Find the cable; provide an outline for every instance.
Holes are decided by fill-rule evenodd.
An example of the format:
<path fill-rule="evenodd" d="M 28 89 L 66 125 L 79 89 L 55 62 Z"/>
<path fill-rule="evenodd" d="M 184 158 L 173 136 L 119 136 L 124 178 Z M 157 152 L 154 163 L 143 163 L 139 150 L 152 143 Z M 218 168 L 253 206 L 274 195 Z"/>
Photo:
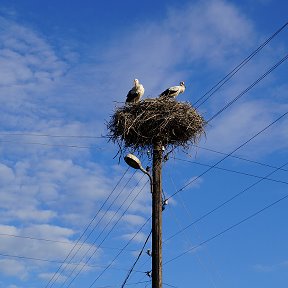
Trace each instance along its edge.
<path fill-rule="evenodd" d="M 111 233 L 122 218 L 124 215 L 128 210 L 140 193 L 145 187 L 148 182 L 148 180 L 136 195 L 128 206 L 119 218 L 115 223 L 106 236 L 98 246 L 96 250 L 90 256 L 85 263 L 78 272 L 74 278 L 70 282 L 67 287 L 71 287 L 70 286 L 75 280 L 81 272 L 85 266 L 90 260 L 94 255 L 98 249 L 98 247 L 101 247 L 102 243 L 106 240 Z M 145 224 L 149 221 L 151 217 L 145 222 Z M 125 199 L 127 200 L 130 195 Z M 114 215 L 116 215 L 117 211 Z M 71 273 L 69 277 L 72 275 Z M 63 286 L 62 284 L 61 288 Z M 133 191 L 135 188 L 132 190 Z M 125 202 L 122 204 L 123 205 Z M 98 279 L 100 276 L 97 278 Z M 63 284 L 65 284 L 64 282 Z M 95 244 L 95 241 L 94 242 Z M 121 251 L 120 252 L 121 254 Z M 85 255 L 84 256 L 85 258 Z M 105 270 L 106 272 L 106 269 Z"/>
<path fill-rule="evenodd" d="M 212 285 L 212 286 L 216 288 L 216 284 L 212 273 L 208 270 L 208 264 L 207 266 L 198 254 L 196 254 L 196 257 L 201 267 L 202 267 L 204 272 L 206 272 Z M 176 213 L 174 213 L 174 212 L 171 205 L 168 206 L 169 209 L 168 209 L 172 215 L 172 219 L 175 220 L 176 224 L 180 229 L 181 232 L 183 230 L 180 219 L 178 219 L 178 217 Z M 185 204 L 181 196 L 181 194 L 178 195 L 178 196 L 180 200 L 180 203 L 184 209 L 189 218 L 190 217 L 192 216 L 192 214 L 188 208 Z M 174 180 L 173 180 L 169 169 L 168 171 L 169 177 L 172 184 L 175 190 L 176 190 L 176 186 Z M 197 235 L 199 240 L 201 241 L 201 239 L 198 227 L 195 226 L 197 225 L 193 225 L 193 227 Z M 191 247 L 192 242 L 190 238 L 188 233 L 186 234 L 185 234 L 188 245 Z"/>
<path fill-rule="evenodd" d="M 137 182 L 137 183 L 135 187 L 131 190 L 129 194 L 126 198 L 125 200 L 118 208 L 106 224 L 102 230 L 94 240 L 88 249 L 84 254 L 81 261 L 80 262 L 84 259 L 93 247 L 93 246 L 100 237 L 103 234 L 114 218 L 120 210 L 130 196 L 140 182 L 143 177 Z M 98 225 L 104 217 L 115 202 L 124 190 L 124 189 L 132 178 L 136 173 L 136 170 L 126 183 L 122 189 L 115 198 L 102 216 L 97 223 Z M 69 277 L 73 275 L 74 271 L 78 268 L 78 266 L 73 269 L 69 275 L 62 284 L 61 287 L 65 286 L 64 285 L 67 281 Z M 95 230 L 96 226 L 95 226 L 88 236 L 87 235 L 86 240 L 88 239 L 94 230 Z M 98 246 L 89 259 L 89 261 L 99 248 L 99 246 Z M 81 247 L 76 251 L 76 252 L 72 258 L 69 260 L 72 261 L 73 257 L 75 257 L 77 253 Z M 81 270 L 84 268 L 85 264 L 84 265 Z M 100 245 L 104 242 L 102 241 Z"/>
<path fill-rule="evenodd" d="M 114 187 L 107 198 L 105 200 L 92 219 L 86 227 L 79 238 L 76 242 L 75 244 L 69 252 L 65 259 L 64 259 L 63 263 L 65 263 L 80 241 L 83 237 L 94 221 L 100 212 L 101 210 L 113 194 L 117 187 L 120 183 L 127 173 L 129 169 L 129 167 L 128 167 L 123 174 Z M 61 270 L 62 266 L 63 265 L 61 265 L 50 279 L 46 285 L 45 288 L 47 288 L 56 276 L 57 274 L 59 278 L 59 274 L 60 275 L 59 271 Z M 83 243 L 82 241 L 82 246 L 87 239 L 87 237 Z M 68 266 L 66 265 L 64 269 Z M 53 282 L 51 286 L 52 288 L 53 284 Z M 55 284 L 55 282 L 58 278 L 54 281 Z M 73 259 L 73 258 L 74 257 L 70 258 Z"/>
<path fill-rule="evenodd" d="M 99 278 L 103 275 L 105 271 L 107 271 L 114 262 L 121 254 L 131 242 L 138 234 L 150 220 L 153 217 L 149 217 L 146 221 L 140 228 L 126 244 L 123 248 L 122 251 L 119 252 L 110 263 L 93 282 L 89 287 L 89 288 L 93 286 Z M 149 238 L 152 231 L 151 231 L 147 240 L 147 242 Z M 125 284 L 128 285 L 132 285 L 130 284 Z M 130 268 L 129 272 L 131 270 Z M 144 247 L 146 244 L 145 242 L 145 244 Z"/>
<path fill-rule="evenodd" d="M 197 106 L 194 108 L 197 109 L 202 105 L 215 93 L 228 81 L 243 67 L 259 52 L 278 34 L 288 25 L 288 22 L 287 22 L 281 27 L 265 41 L 255 50 L 238 65 L 230 72 L 215 85 L 207 92 L 194 103 L 194 105 L 198 103 L 201 100 L 214 89 L 215 89 L 212 93 Z"/>
<path fill-rule="evenodd" d="M 108 270 L 115 261 L 121 254 L 131 242 L 138 234 L 144 227 L 148 222 L 149 220 L 150 222 L 151 217 L 149 217 L 146 221 L 140 228 L 127 243 L 123 248 L 114 258 L 111 262 L 98 276 L 92 283 L 89 287 L 90 288 L 94 285 L 99 278 Z M 148 238 L 147 237 L 147 241 L 145 241 L 145 244 L 143 248 L 143 250 L 145 246 L 152 232 L 153 231 L 151 231 Z M 128 273 L 129 273 L 131 269 L 130 269 Z M 129 285 L 128 283 L 127 285 Z M 136 263 L 135 264 L 136 266 Z"/>
<path fill-rule="evenodd" d="M 285 56 L 273 66 L 260 77 L 244 90 L 232 100 L 229 102 L 221 109 L 208 120 L 207 123 L 211 122 L 214 118 L 218 116 L 225 110 L 240 98 L 250 90 L 262 80 L 274 70 L 285 61 L 288 59 L 288 54 Z"/>
<path fill-rule="evenodd" d="M 51 147 L 59 147 L 63 148 L 65 147 L 70 148 L 87 149 L 95 148 L 100 150 L 104 150 L 105 149 L 95 146 L 96 145 L 90 146 L 82 146 L 76 145 L 58 144 L 51 144 L 35 142 L 21 142 L 17 141 L 1 140 L 0 138 L 0 143 L 11 143 L 16 144 L 33 145 L 37 145 Z"/>
<path fill-rule="evenodd" d="M 51 263 L 62 264 L 65 262 L 57 260 L 52 260 L 40 258 L 30 257 L 26 256 L 12 255 L 8 254 L 0 253 L 0 256 L 10 258 L 14 258 L 18 259 L 35 261 L 46 262 Z M 103 265 L 97 265 L 93 264 L 95 265 L 87 265 L 87 266 L 96 268 L 95 267 L 99 268 L 106 267 Z M 117 270 L 128 271 L 130 270 L 124 268 L 120 268 L 112 267 L 111 269 Z M 144 271 L 134 270 L 134 272 L 141 273 L 145 273 Z M 79 263 L 73 263 L 73 262 L 69 264 L 72 265 L 79 265 Z"/>
<path fill-rule="evenodd" d="M 264 177 L 244 172 L 234 170 L 226 168 L 218 167 L 217 166 L 212 168 L 216 169 L 229 172 L 238 174 L 251 177 L 258 178 L 262 179 Z M 173 159 L 184 162 L 187 162 L 199 165 L 208 167 L 212 167 L 213 165 L 206 164 L 197 162 L 198 161 L 192 161 L 185 159 L 181 159 L 176 157 L 172 157 Z M 266 178 L 265 180 L 271 181 L 273 182 L 285 184 L 286 184 L 287 186 L 288 182 L 274 179 L 270 178 Z M 277 168 L 277 169 L 282 170 L 284 169 L 281 169 Z"/>
<path fill-rule="evenodd" d="M 70 282 L 67 287 L 68 288 L 75 280 L 81 272 L 85 266 L 90 260 L 94 255 L 98 249 L 102 244 L 108 237 L 120 221 L 124 215 L 128 210 L 145 187 L 148 182 L 149 181 L 147 181 L 135 196 L 127 207 L 121 215 L 117 220 L 106 236 L 104 238 L 93 253 L 88 258 L 84 264 L 79 270 L 76 275 Z M 126 199 L 122 204 L 121 207 L 122 207 L 128 198 L 131 194 L 131 192 L 128 197 Z M 61 287 L 65 284 L 65 281 Z M 72 273 L 76 270 L 74 269 Z M 141 177 L 140 181 L 142 179 Z M 119 209 L 118 211 L 116 213 L 118 213 Z M 89 248 L 88 252 L 90 250 Z M 97 280 L 99 278 L 98 276 Z M 133 191 L 135 188 L 132 190 Z M 94 240 L 94 242 L 93 245 L 95 242 Z M 113 214 L 115 215 L 117 214 Z M 143 176 L 144 178 L 144 175 Z M 84 256 L 85 258 L 85 255 Z"/>
<path fill-rule="evenodd" d="M 210 282 L 211 282 L 212 286 L 216 288 L 216 285 L 214 280 L 212 276 L 212 273 L 208 271 L 208 268 L 206 264 L 202 260 L 198 254 L 196 254 L 196 257 L 200 265 L 209 278 Z M 174 219 L 176 224 L 180 230 L 184 229 L 181 227 L 180 221 L 178 218 L 176 213 L 174 213 L 170 205 L 168 210 L 171 211 L 172 217 L 172 219 Z M 192 243 L 192 242 L 188 234 L 184 235 L 186 236 L 187 243 L 190 247 Z M 198 229 L 195 229 L 196 232 L 198 232 L 198 239 L 201 240 L 199 236 L 199 232 Z M 186 209 L 184 208 L 187 208 L 183 206 L 183 207 L 186 211 L 188 213 Z M 179 196 L 181 196 L 180 194 Z"/>
<path fill-rule="evenodd" d="M 288 193 L 287 195 L 275 201 L 261 209 L 233 225 L 230 226 L 224 230 L 213 236 L 204 241 L 197 245 L 183 252 L 177 256 L 169 260 L 162 265 L 165 265 L 177 259 L 194 250 L 216 238 L 229 231 L 243 223 L 258 215 L 259 214 L 275 205 L 280 202 L 288 198 Z"/>
<path fill-rule="evenodd" d="M 66 245 L 74 245 L 76 244 L 71 242 L 65 241 L 56 240 L 44 238 L 40 238 L 28 236 L 23 236 L 11 234 L 4 233 L 0 233 L 0 237 L 8 237 L 24 239 L 31 240 L 42 241 L 47 242 L 58 243 Z M 112 250 L 120 250 L 120 248 L 115 247 L 101 246 L 101 248 Z M 132 249 L 130 249 L 126 251 L 134 252 L 138 250 Z M 83 243 L 79 243 L 76 245 L 80 245 Z"/>
<path fill-rule="evenodd" d="M 147 280 L 145 281 L 140 281 L 132 283 L 128 283 L 127 286 L 130 285 L 137 285 L 145 283 L 150 283 L 151 281 L 152 280 Z"/>
<path fill-rule="evenodd" d="M 249 159 L 234 155 L 229 155 L 229 157 L 241 160 L 252 163 L 267 167 L 272 168 L 277 168 L 277 167 L 272 165 L 256 161 Z M 228 155 L 227 153 L 221 152 L 208 148 L 203 147 L 196 145 L 191 145 L 197 148 L 219 154 L 224 155 Z M 190 157 L 193 157 L 190 154 L 184 151 L 182 151 Z M 288 171 L 288 169 L 280 169 L 283 171 Z"/>
<path fill-rule="evenodd" d="M 0 133 L 0 137 L 3 136 L 22 136 L 39 137 L 43 137 L 60 138 L 76 138 L 93 139 L 98 139 L 109 138 L 106 136 L 95 136 L 77 135 L 56 135 L 46 134 L 28 133 Z"/>
<path fill-rule="evenodd" d="M 168 238 L 162 243 L 164 243 L 173 238 L 187 229 L 193 225 L 201 220 L 202 220 L 225 205 L 241 195 L 250 189 L 257 185 L 264 180 L 266 180 L 267 177 L 273 174 L 288 164 L 288 162 L 287 162 L 280 167 L 269 173 L 264 177 L 250 185 L 246 188 L 233 196 L 220 204 L 218 206 L 211 210 L 206 213 L 191 223 L 181 230 L 177 232 Z"/>
<path fill-rule="evenodd" d="M 221 159 L 198 176 L 194 178 L 194 179 L 190 181 L 181 188 L 179 189 L 173 194 L 169 197 L 168 196 L 168 200 L 172 197 L 174 196 L 185 189 L 188 186 L 192 183 L 194 182 L 202 176 L 207 173 L 235 152 L 237 151 L 251 141 L 262 133 L 273 125 L 284 117 L 288 114 L 288 112 L 286 112 L 283 114 L 271 123 L 265 127 L 257 133 L 242 144 L 236 148 L 231 152 Z"/>
<path fill-rule="evenodd" d="M 148 241 L 152 233 L 152 229 L 151 231 L 146 239 L 142 248 L 140 252 L 132 266 L 127 275 L 122 285 L 121 284 L 121 288 L 123 288 L 128 280 L 135 266 L 139 260 Z"/>
<path fill-rule="evenodd" d="M 178 287 L 170 284 L 168 284 L 163 282 L 163 285 L 166 286 L 176 288 Z"/>

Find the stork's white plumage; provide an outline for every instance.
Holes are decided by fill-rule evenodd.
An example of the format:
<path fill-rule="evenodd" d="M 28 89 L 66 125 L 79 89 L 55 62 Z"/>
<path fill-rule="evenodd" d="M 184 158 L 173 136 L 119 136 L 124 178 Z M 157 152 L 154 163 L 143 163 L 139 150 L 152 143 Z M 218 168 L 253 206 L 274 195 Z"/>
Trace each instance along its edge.
<path fill-rule="evenodd" d="M 145 90 L 142 84 L 141 85 L 138 79 L 134 79 L 134 87 L 128 92 L 126 100 L 126 103 L 135 103 L 139 102 L 145 91 Z"/>
<path fill-rule="evenodd" d="M 184 92 L 186 87 L 183 81 L 181 81 L 179 86 L 174 86 L 167 89 L 159 95 L 161 96 L 159 97 L 165 97 L 174 98 L 178 96 L 179 94 Z"/>

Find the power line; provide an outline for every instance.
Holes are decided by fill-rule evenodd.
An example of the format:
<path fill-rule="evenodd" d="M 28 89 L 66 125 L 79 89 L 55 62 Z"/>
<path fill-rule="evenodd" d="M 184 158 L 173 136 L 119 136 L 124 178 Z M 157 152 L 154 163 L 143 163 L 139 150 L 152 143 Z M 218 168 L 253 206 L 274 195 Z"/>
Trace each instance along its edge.
<path fill-rule="evenodd" d="M 168 238 L 162 243 L 164 243 L 173 238 L 179 234 L 186 230 L 193 225 L 201 220 L 202 220 L 214 212 L 218 210 L 222 207 L 236 198 L 243 194 L 250 189 L 257 185 L 264 180 L 267 180 L 267 176 L 268 177 L 276 172 L 288 164 L 288 162 L 287 162 L 280 167 L 269 173 L 264 177 L 263 177 L 257 181 L 250 185 L 246 188 L 233 196 L 220 204 L 218 206 L 211 210 L 206 213 L 191 223 L 181 230 L 177 232 Z"/>
<path fill-rule="evenodd" d="M 226 159 L 235 152 L 237 151 L 248 143 L 254 139 L 277 122 L 287 115 L 288 113 L 288 112 L 286 112 L 283 114 L 271 123 L 255 134 L 242 144 L 236 148 L 231 152 L 221 159 L 198 176 L 194 178 L 194 179 L 190 181 L 181 188 L 179 189 L 173 194 L 169 197 L 167 198 L 169 199 L 177 194 L 182 191 L 192 183 L 194 182 L 202 176 L 207 173 L 215 167 Z"/>
<path fill-rule="evenodd" d="M 60 138 L 76 138 L 93 139 L 100 139 L 109 138 L 106 136 L 96 136 L 90 135 L 92 136 L 82 135 L 59 135 L 47 134 L 29 133 L 0 133 L 0 137 L 3 136 L 22 136 L 39 137 L 43 137 Z"/>
<path fill-rule="evenodd" d="M 77 254 L 82 247 L 83 245 L 95 230 L 97 226 L 102 220 L 108 212 L 109 210 L 119 197 L 126 187 L 136 173 L 136 171 L 134 171 L 134 172 L 128 180 L 114 199 L 98 221 L 94 227 L 87 236 L 82 245 L 81 245 L 70 259 L 69 261 L 73 261 L 72 260 Z M 109 220 L 93 242 L 86 252 L 84 254 L 82 258 L 82 261 L 92 248 L 93 246 L 103 233 L 105 230 L 109 225 L 114 218 L 115 216 L 121 208 L 123 204 L 122 202 L 122 204 L 114 214 Z M 61 287 L 65 284 L 67 280 L 74 272 L 78 266 L 73 269 L 68 278 L 63 282 Z M 129 195 L 126 199 L 131 195 L 136 186 L 131 191 Z M 100 247 L 97 247 L 95 252 L 92 254 L 94 255 L 98 249 Z M 140 179 L 137 184 L 137 185 L 140 183 L 141 179 Z M 105 203 L 109 200 L 107 199 L 106 199 Z M 59 276 L 61 274 L 58 274 L 58 278 Z"/>
<path fill-rule="evenodd" d="M 55 144 L 40 143 L 30 142 L 6 141 L 0 140 L 0 142 L 4 142 L 11 143 L 11 142 L 17 144 L 38 145 L 54 147 L 73 148 L 87 149 L 91 149 L 95 148 L 97 149 L 104 150 L 104 148 L 101 148 L 94 145 L 90 146 L 83 146 L 73 145 L 59 144 L 53 145 Z M 229 155 L 229 157 L 230 157 L 245 161 L 272 168 L 276 168 L 277 167 L 269 164 L 263 163 L 249 159 L 234 155 Z M 194 146 L 203 150 L 204 150 L 220 154 L 225 155 L 227 155 L 227 153 L 221 152 L 208 148 L 203 147 L 196 145 L 192 145 Z M 282 169 L 280 170 L 287 171 L 288 171 L 287 169 Z M 70 137 L 77 137 L 79 136 L 74 136 L 70 135 Z M 87 136 L 92 138 L 94 136 Z M 190 156 L 187 152 L 185 153 L 189 156 Z M 82 136 L 82 137 L 86 137 L 86 136 Z M 217 168 L 220 169 L 222 168 Z"/>
<path fill-rule="evenodd" d="M 240 98 L 255 86 L 268 75 L 280 65 L 285 61 L 288 59 L 288 54 L 284 57 L 273 66 L 260 77 L 244 90 L 233 99 L 229 102 L 215 114 L 208 120 L 207 119 L 207 123 L 211 122 L 214 118 L 218 116 L 225 110 Z"/>
<path fill-rule="evenodd" d="M 173 287 L 171 288 L 176 288 L 178 287 L 167 283 L 163 283 L 164 286 Z"/>
<path fill-rule="evenodd" d="M 207 274 L 212 285 L 212 286 L 216 288 L 216 285 L 211 272 L 209 271 L 207 265 L 202 260 L 198 254 L 196 254 L 196 257 L 200 265 Z M 176 213 L 174 213 L 171 206 L 170 206 L 167 208 L 171 211 L 172 217 L 172 218 L 180 229 L 180 230 L 184 229 L 181 227 L 180 221 L 178 218 Z M 188 233 L 184 236 L 186 236 L 187 244 L 188 242 L 189 246 L 193 246 L 191 244 L 192 242 L 188 234 Z M 192 216 L 188 212 L 187 207 L 183 205 L 183 201 L 181 201 L 181 203 L 188 216 Z M 195 230 L 198 234 L 198 239 L 201 240 L 198 229 L 194 226 Z M 181 195 L 182 194 L 178 195 L 181 196 Z"/>
<path fill-rule="evenodd" d="M 264 177 L 244 172 L 234 170 L 217 166 L 212 168 L 216 169 L 229 172 L 238 174 L 251 177 L 258 178 L 262 179 Z M 184 162 L 187 162 L 199 165 L 208 167 L 212 167 L 213 165 L 206 164 L 197 162 L 198 161 L 193 161 L 185 159 L 177 158 L 178 157 L 173 157 L 173 159 Z M 273 182 L 285 184 L 286 184 L 287 186 L 288 182 L 274 179 L 270 178 L 266 178 L 265 180 L 271 181 Z M 284 170 L 282 169 L 276 168 L 279 170 Z"/>
<path fill-rule="evenodd" d="M 99 246 L 100 248 L 102 244 L 108 237 L 112 232 L 116 226 L 120 221 L 133 203 L 146 186 L 146 184 L 149 182 L 147 181 L 135 196 L 127 207 L 121 215 L 114 224 L 110 230 L 102 240 L 101 242 L 95 250 L 88 258 L 68 285 L 67 288 L 72 284 L 81 272 L 85 266 L 95 254 L 98 249 Z M 122 204 L 120 208 L 122 207 L 132 192 L 129 195 Z M 119 209 L 118 209 L 114 215 L 113 217 L 118 213 Z M 84 257 L 90 249 L 92 247 L 90 247 L 88 251 L 85 253 Z M 62 287 L 66 282 L 66 281 L 60 286 Z M 75 268 L 72 273 L 74 272 L 76 268 Z M 96 240 L 99 238 L 98 236 Z M 95 240 L 93 244 L 96 242 Z M 98 280 L 99 276 L 96 280 Z M 141 177 L 140 181 L 142 179 Z M 132 190 L 133 191 L 135 188 Z"/>
<path fill-rule="evenodd" d="M 16 144 L 31 145 L 35 145 L 51 147 L 68 148 L 86 149 L 97 148 L 95 149 L 103 150 L 103 148 L 101 148 L 95 145 L 87 146 L 74 145 L 62 144 L 52 144 L 36 142 L 21 142 L 17 141 L 3 140 L 0 139 L 0 143 L 9 143 Z"/>
<path fill-rule="evenodd" d="M 122 285 L 121 284 L 121 288 L 123 288 L 128 280 L 131 274 L 134 269 L 135 266 L 139 260 L 148 241 L 152 233 L 152 230 L 151 230 L 148 236 L 145 241 L 141 250 L 136 259 L 128 273 Z"/>
<path fill-rule="evenodd" d="M 94 285 L 99 278 L 108 270 L 115 261 L 122 253 L 126 248 L 133 240 L 150 220 L 151 218 L 150 216 L 146 221 L 140 228 L 126 244 L 123 248 L 114 258 L 110 263 L 98 276 L 92 283 L 89 287 L 90 288 Z M 147 241 L 146 240 L 143 248 L 144 250 L 144 248 L 152 232 L 153 231 L 151 231 L 147 239 Z M 130 269 L 128 273 L 132 270 Z M 135 266 L 137 262 L 136 262 L 134 266 Z M 139 258 L 141 256 L 140 254 Z M 142 249 L 142 253 L 143 251 Z M 127 285 L 129 285 L 128 283 Z"/>
<path fill-rule="evenodd" d="M 44 238 L 40 238 L 28 236 L 23 236 L 12 234 L 4 233 L 0 233 L 0 237 L 5 237 L 18 238 L 23 239 L 40 241 L 56 243 L 67 245 L 75 245 L 75 243 L 67 241 L 56 240 Z M 101 246 L 102 249 L 119 250 L 121 249 L 116 247 Z M 132 252 L 138 250 L 132 249 L 126 250 Z M 79 243 L 76 245 L 80 245 L 83 243 Z"/>
<path fill-rule="evenodd" d="M 248 162 L 256 164 L 267 167 L 272 168 L 277 168 L 276 166 L 265 163 L 264 163 L 257 161 L 249 159 L 235 155 L 229 155 L 229 157 L 237 159 Z M 222 152 L 218 151 L 213 149 L 200 146 L 196 145 L 193 145 L 193 146 L 202 150 L 204 150 L 215 153 L 227 156 L 229 154 Z M 190 158 L 191 156 L 191 155 L 184 151 Z M 283 171 L 288 171 L 287 169 L 280 169 Z"/>
<path fill-rule="evenodd" d="M 196 257 L 200 265 L 207 274 L 212 285 L 212 286 L 216 288 L 216 284 L 215 282 L 213 272 L 209 271 L 208 267 L 197 253 Z M 182 225 L 180 220 L 174 212 L 171 205 L 169 205 L 168 208 L 172 215 L 172 219 L 176 221 L 177 226 L 181 229 L 178 230 L 182 230 Z M 184 210 L 188 216 L 188 217 L 192 217 L 192 214 L 183 200 L 181 196 L 181 194 L 178 195 L 180 202 L 180 203 L 184 209 Z M 200 241 L 202 240 L 200 234 L 198 227 L 195 224 L 193 227 Z M 176 186 L 169 169 L 168 172 L 169 177 L 174 189 L 176 190 Z M 188 233 L 185 234 L 188 243 L 192 243 Z M 210 264 L 212 263 L 210 254 L 209 260 Z M 193 245 L 188 244 L 191 246 Z"/>
<path fill-rule="evenodd" d="M 238 65 L 230 72 L 216 84 L 207 92 L 194 103 L 194 105 L 198 103 L 200 101 L 207 95 L 211 92 L 211 94 L 202 101 L 199 105 L 195 107 L 197 109 L 203 104 L 215 93 L 228 81 L 243 67 L 258 53 L 276 36 L 288 25 L 288 22 L 287 22 L 275 32 L 255 50 L 248 56 Z"/>
<path fill-rule="evenodd" d="M 14 258 L 18 259 L 36 261 L 45 262 L 57 264 L 61 264 L 65 263 L 65 262 L 58 260 L 54 260 L 39 258 L 26 256 L 14 255 L 2 253 L 0 253 L 0 256 L 10 258 Z M 102 268 L 107 266 L 101 265 L 90 264 L 86 266 L 88 266 L 94 268 Z M 125 271 L 129 271 L 129 269 L 113 267 L 113 268 L 110 269 Z M 73 262 L 68 264 L 72 266 L 79 265 L 79 263 L 75 263 Z M 145 273 L 144 271 L 134 270 L 135 272 L 140 273 Z"/>
<path fill-rule="evenodd" d="M 116 184 L 112 190 L 109 195 L 102 204 L 100 208 L 99 208 L 97 212 L 89 223 L 86 227 L 81 235 L 74 245 L 65 258 L 63 262 L 65 263 L 81 240 L 92 224 L 93 223 L 100 212 L 101 210 L 113 194 L 116 189 L 120 183 L 127 173 L 129 169 L 129 167 L 128 167 L 123 174 Z M 46 285 L 45 288 L 47 288 L 56 276 L 57 274 L 59 278 L 59 272 L 61 269 L 63 265 L 61 265 L 50 279 Z M 80 243 L 82 244 L 82 246 L 87 239 L 87 237 L 84 242 Z M 51 286 L 52 288 L 53 284 L 53 282 Z M 58 278 L 54 281 L 55 284 L 55 282 Z M 72 256 L 71 260 L 73 258 Z M 65 268 L 67 266 L 66 264 Z"/>
<path fill-rule="evenodd" d="M 218 237 L 227 232 L 233 229 L 243 223 L 258 215 L 259 214 L 275 205 L 280 202 L 288 198 L 288 195 L 285 196 L 275 201 L 261 209 L 233 225 L 230 226 L 224 230 L 213 236 L 204 241 L 197 245 L 183 252 L 177 256 L 169 260 L 162 265 L 165 265 L 177 259 L 207 243 Z"/>

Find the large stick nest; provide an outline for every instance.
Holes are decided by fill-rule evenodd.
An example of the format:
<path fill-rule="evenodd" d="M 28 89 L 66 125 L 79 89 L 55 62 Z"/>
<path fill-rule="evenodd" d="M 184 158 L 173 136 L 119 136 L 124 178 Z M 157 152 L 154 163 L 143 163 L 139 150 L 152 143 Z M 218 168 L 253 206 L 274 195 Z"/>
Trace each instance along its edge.
<path fill-rule="evenodd" d="M 117 108 L 107 125 L 109 133 L 108 138 L 119 145 L 120 151 L 132 150 L 140 154 L 152 148 L 155 143 L 159 142 L 165 147 L 175 148 L 180 146 L 184 148 L 188 148 L 190 144 L 194 144 L 198 142 L 202 134 L 205 134 L 204 128 L 206 123 L 204 119 L 189 102 L 178 102 L 174 99 L 158 98 L 155 99 L 147 99 L 137 103 L 129 103 Z"/>

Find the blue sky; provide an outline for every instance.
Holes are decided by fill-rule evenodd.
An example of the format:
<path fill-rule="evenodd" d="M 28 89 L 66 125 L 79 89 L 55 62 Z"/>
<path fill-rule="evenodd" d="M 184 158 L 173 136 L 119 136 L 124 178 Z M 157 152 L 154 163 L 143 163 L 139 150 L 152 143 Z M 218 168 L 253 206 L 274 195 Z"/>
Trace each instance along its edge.
<path fill-rule="evenodd" d="M 0 217 L 0 288 L 65 287 L 120 287 L 150 231 L 150 223 L 145 224 L 150 215 L 151 201 L 146 176 L 128 169 L 124 161 L 118 162 L 116 146 L 99 137 L 107 133 L 105 124 L 117 106 L 122 105 L 135 77 L 145 86 L 145 97 L 155 97 L 168 87 L 185 80 L 187 90 L 177 99 L 194 103 L 278 29 L 287 22 L 287 1 L 256 0 L 252 1 L 146 1 L 140 4 L 133 1 L 48 1 L 0 1 Z M 171 198 L 163 216 L 163 240 L 178 234 L 163 244 L 163 287 L 220 287 L 224 288 L 257 287 L 286 287 L 288 271 L 287 230 L 287 174 L 288 122 L 286 115 L 237 151 L 204 174 L 208 167 L 223 159 L 224 155 L 232 152 L 287 111 L 287 61 L 285 61 L 237 101 L 209 123 L 206 133 L 197 148 L 193 147 L 188 151 L 176 151 L 163 166 L 163 187 L 167 198 L 185 186 L 187 187 Z M 287 54 L 287 26 L 246 65 L 198 109 L 207 120 L 260 77 Z M 150 258 L 144 253 L 127 283 L 132 287 L 152 287 L 144 272 L 151 269 Z M 201 220 L 197 220 L 235 195 L 239 195 Z M 249 218 L 260 210 L 283 198 L 280 202 Z M 149 165 L 149 157 L 143 157 L 143 165 Z"/>

